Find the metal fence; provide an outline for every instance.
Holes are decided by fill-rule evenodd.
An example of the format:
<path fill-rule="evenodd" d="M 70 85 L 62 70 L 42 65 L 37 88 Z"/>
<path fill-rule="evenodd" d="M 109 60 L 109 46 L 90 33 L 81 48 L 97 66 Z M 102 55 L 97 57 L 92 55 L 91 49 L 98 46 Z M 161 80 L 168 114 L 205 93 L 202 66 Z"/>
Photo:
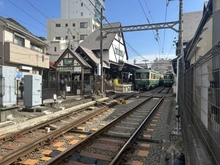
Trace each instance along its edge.
<path fill-rule="evenodd" d="M 194 140 L 189 138 L 188 134 L 190 129 L 195 131 L 197 136 L 193 137 L 206 146 L 205 147 L 209 157 L 211 157 L 213 165 L 220 164 L 220 45 L 214 47 L 206 54 L 202 57 L 195 63 L 191 66 L 183 73 L 181 74 L 179 82 L 179 89 L 178 98 L 179 106 L 182 117 L 182 122 L 183 134 L 187 135 L 190 142 Z M 184 68 L 184 63 L 180 63 L 180 68 Z M 192 146 L 191 145 L 192 149 L 197 146 Z"/>

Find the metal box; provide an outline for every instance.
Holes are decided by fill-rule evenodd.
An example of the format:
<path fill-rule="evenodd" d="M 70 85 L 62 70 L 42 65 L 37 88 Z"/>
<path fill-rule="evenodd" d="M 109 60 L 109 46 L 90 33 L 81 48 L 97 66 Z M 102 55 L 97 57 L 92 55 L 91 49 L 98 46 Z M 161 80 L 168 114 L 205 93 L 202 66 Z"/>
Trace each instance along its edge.
<path fill-rule="evenodd" d="M 42 103 L 42 76 L 40 75 L 35 74 L 31 75 L 24 75 L 24 106 L 27 108 L 31 108 L 35 106 L 41 105 Z"/>
<path fill-rule="evenodd" d="M 1 108 L 5 107 L 9 107 L 15 105 L 16 105 L 17 101 L 16 88 L 16 77 L 17 69 L 15 67 L 5 66 L 0 66 L 0 106 Z"/>

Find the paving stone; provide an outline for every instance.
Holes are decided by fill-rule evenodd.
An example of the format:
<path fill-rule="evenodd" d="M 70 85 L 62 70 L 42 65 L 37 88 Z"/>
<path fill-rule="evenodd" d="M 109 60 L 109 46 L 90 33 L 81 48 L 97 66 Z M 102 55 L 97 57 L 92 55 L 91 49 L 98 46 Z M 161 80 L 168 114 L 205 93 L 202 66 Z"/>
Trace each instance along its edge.
<path fill-rule="evenodd" d="M 68 144 L 72 144 L 73 145 L 79 142 L 79 140 L 73 140 Z"/>
<path fill-rule="evenodd" d="M 28 159 L 26 160 L 25 160 L 21 162 L 20 163 L 24 165 L 33 165 L 37 164 L 39 160 L 35 159 Z"/>
<path fill-rule="evenodd" d="M 41 153 L 45 155 L 49 155 L 52 151 L 53 150 L 45 150 Z"/>
<path fill-rule="evenodd" d="M 52 158 L 50 157 L 43 157 L 39 160 L 46 161 L 48 161 Z"/>
<path fill-rule="evenodd" d="M 83 157 L 80 158 L 79 161 L 80 162 L 88 164 L 96 164 L 96 162 L 97 160 L 93 158 L 83 156 Z"/>
<path fill-rule="evenodd" d="M 68 157 L 68 159 L 73 161 L 77 161 L 82 157 L 80 155 L 76 153 L 77 154 L 72 154 L 72 155 Z"/>
<path fill-rule="evenodd" d="M 53 158 L 62 153 L 61 151 L 55 150 L 51 152 L 49 156 Z"/>
<path fill-rule="evenodd" d="M 65 143 L 63 142 L 57 142 L 52 145 L 55 147 L 59 147 L 63 145 Z"/>

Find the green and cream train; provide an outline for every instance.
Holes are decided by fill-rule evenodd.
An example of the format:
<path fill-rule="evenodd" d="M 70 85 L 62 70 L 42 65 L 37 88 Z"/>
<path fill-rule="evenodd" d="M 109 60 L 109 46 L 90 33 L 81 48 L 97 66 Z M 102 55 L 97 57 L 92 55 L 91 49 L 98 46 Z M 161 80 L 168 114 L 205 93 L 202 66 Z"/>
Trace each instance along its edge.
<path fill-rule="evenodd" d="M 136 69 L 135 78 L 135 84 L 136 90 L 147 90 L 155 87 L 161 85 L 160 82 L 161 84 L 161 79 L 163 79 L 163 75 L 156 71 L 149 69 L 138 69 L 137 71 Z"/>

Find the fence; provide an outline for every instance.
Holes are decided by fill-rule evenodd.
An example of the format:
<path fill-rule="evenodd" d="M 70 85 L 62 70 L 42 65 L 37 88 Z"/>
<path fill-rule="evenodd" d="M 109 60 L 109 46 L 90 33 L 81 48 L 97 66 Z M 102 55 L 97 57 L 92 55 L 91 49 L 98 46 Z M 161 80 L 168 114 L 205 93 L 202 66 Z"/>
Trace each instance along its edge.
<path fill-rule="evenodd" d="M 182 122 L 183 134 L 187 135 L 189 132 L 189 128 L 195 131 L 198 136 L 194 137 L 204 145 L 208 154 L 212 159 L 213 164 L 220 164 L 220 45 L 214 47 L 206 54 L 202 57 L 182 74 L 179 81 L 179 90 L 178 99 L 180 110 L 182 117 Z M 184 68 L 183 63 L 181 63 L 179 68 Z M 189 144 L 189 140 L 193 142 L 193 139 L 187 139 Z"/>

